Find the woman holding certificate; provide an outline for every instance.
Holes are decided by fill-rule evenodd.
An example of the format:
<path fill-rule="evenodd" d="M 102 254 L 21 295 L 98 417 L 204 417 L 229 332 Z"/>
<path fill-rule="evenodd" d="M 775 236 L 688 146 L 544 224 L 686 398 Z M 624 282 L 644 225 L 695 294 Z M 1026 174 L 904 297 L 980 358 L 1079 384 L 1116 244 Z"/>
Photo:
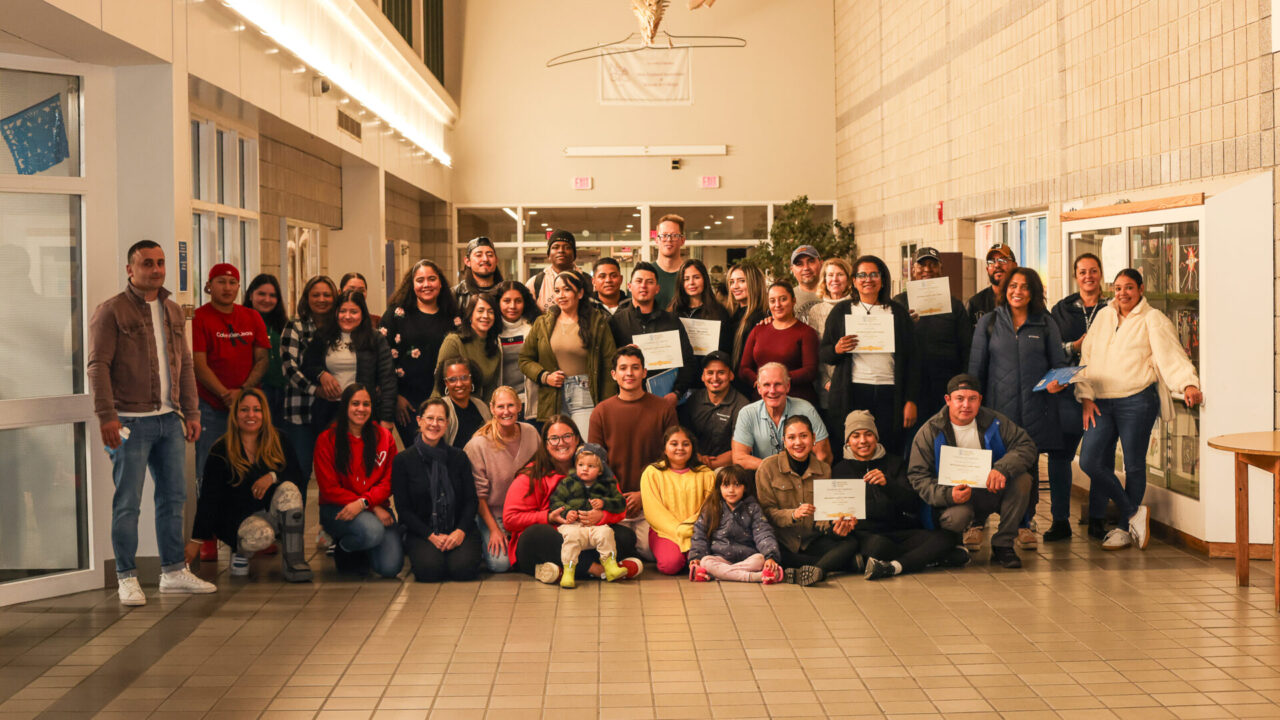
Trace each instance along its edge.
<path fill-rule="evenodd" d="M 1187 408 L 1203 402 L 1197 373 L 1181 344 L 1174 326 L 1167 316 L 1151 307 L 1144 298 L 1143 277 L 1138 271 L 1128 267 L 1119 273 L 1113 283 L 1114 299 L 1099 311 L 1081 347 L 1081 365 L 1085 366 L 1075 385 L 1075 396 L 1082 402 L 1084 434 L 1080 454 L 1080 467 L 1090 476 L 1089 535 L 1103 538 L 1104 550 L 1120 550 L 1134 543 L 1144 550 L 1149 540 L 1149 512 L 1142 503 L 1146 487 L 1146 456 L 1154 422 L 1161 410 L 1172 413 L 1168 392 L 1160 389 L 1161 384 L 1171 391 L 1182 391 Z M 1127 529 L 1119 527 L 1105 533 L 1105 513 L 1108 500 L 1116 502 L 1127 522 Z M 1122 444 L 1126 478 L 1123 486 L 1114 472 L 1116 442 Z"/>
<path fill-rule="evenodd" d="M 541 423 L 562 412 L 574 418 L 575 423 L 586 427 L 595 404 L 617 393 L 617 386 L 608 372 L 615 346 L 607 312 L 584 301 L 586 291 L 581 277 L 575 272 L 562 272 L 554 277 L 552 289 L 552 304 L 549 310 L 535 321 L 520 351 L 519 365 L 522 372 L 538 386 L 537 415 Z"/>
<path fill-rule="evenodd" d="M 798 319 L 794 312 L 796 298 L 791 285 L 784 281 L 776 281 L 768 287 L 767 299 L 771 320 L 752 329 L 744 347 L 737 374 L 745 382 L 755 385 L 759 368 L 770 362 L 780 363 L 787 368 L 791 381 L 791 395 L 815 404 L 818 400 L 813 386 L 817 376 L 819 339 L 817 333 Z"/>
<path fill-rule="evenodd" d="M 860 257 L 854 264 L 854 296 L 835 305 L 827 317 L 819 350 L 820 361 L 834 366 L 829 398 L 828 429 L 841 429 L 846 416 L 852 410 L 868 410 L 875 416 L 879 439 L 894 453 L 903 449 L 903 429 L 915 425 L 917 410 L 915 402 L 919 374 L 914 346 L 912 322 L 907 309 L 890 300 L 889 270 L 881 258 L 869 255 Z M 833 443 L 833 452 L 842 453 Z"/>
<path fill-rule="evenodd" d="M 835 305 L 849 297 L 852 289 L 852 267 L 848 261 L 843 258 L 830 258 L 825 260 L 820 270 L 821 284 L 819 291 L 819 300 L 797 310 L 797 315 L 821 337 L 825 327 L 825 323 Z M 833 374 L 834 367 L 827 363 L 820 363 L 818 380 L 816 384 L 816 389 L 819 399 L 819 406 L 824 412 L 829 406 L 829 389 Z"/>
<path fill-rule="evenodd" d="M 732 333 L 732 368 L 736 370 L 739 366 L 745 344 L 752 330 L 769 315 L 765 307 L 765 279 L 760 270 L 752 266 L 736 265 L 731 267 L 727 277 L 731 306 L 730 328 Z M 745 396 L 752 399 L 757 398 L 754 387 L 740 377 L 734 377 L 734 387 Z"/>
<path fill-rule="evenodd" d="M 728 311 L 717 301 L 707 269 L 701 260 L 689 258 L 681 265 L 678 275 L 679 281 L 669 310 L 682 321 L 690 335 L 691 343 L 695 338 L 695 333 L 691 330 L 689 320 L 718 324 L 718 339 L 714 348 L 702 348 L 694 341 L 694 350 L 700 368 L 704 357 L 708 352 L 719 350 L 727 353 L 732 351 L 734 333 Z M 700 378 L 696 386 L 701 387 Z"/>
<path fill-rule="evenodd" d="M 1030 435 L 1041 453 L 1061 448 L 1063 436 L 1055 395 L 1065 387 L 1054 381 L 1046 388 L 1048 392 L 1037 392 L 1033 389 L 1050 369 L 1065 366 L 1067 362 L 1057 324 L 1047 312 L 1043 285 L 1036 271 L 1022 266 L 1007 272 L 995 291 L 996 309 L 979 318 L 971 347 L 969 373 L 981 380 L 984 404 L 1007 416 Z M 1038 539 L 1030 527 L 1030 520 L 1035 514 L 1038 496 L 1038 461 L 1030 467 L 1033 488 L 1027 510 L 1018 531 L 1017 545 L 1023 549 L 1035 547 Z"/>

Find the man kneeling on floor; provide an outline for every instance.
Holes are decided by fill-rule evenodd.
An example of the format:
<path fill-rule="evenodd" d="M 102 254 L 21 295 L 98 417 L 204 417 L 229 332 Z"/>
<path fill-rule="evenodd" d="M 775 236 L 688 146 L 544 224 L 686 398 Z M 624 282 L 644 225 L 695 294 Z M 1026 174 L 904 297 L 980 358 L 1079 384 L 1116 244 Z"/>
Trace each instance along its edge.
<path fill-rule="evenodd" d="M 864 409 L 848 413 L 844 425 L 846 444 L 845 458 L 831 469 L 833 478 L 860 478 L 866 481 L 866 518 L 859 518 L 855 531 L 866 562 L 865 579 L 875 580 L 903 573 L 917 572 L 931 565 L 959 567 L 969 563 L 969 554 L 959 543 L 960 537 L 948 530 L 924 530 L 918 517 L 922 507 L 920 497 L 907 480 L 906 464 L 898 456 L 889 454 L 879 442 L 873 415 Z"/>
<path fill-rule="evenodd" d="M 1031 489 L 1030 468 L 1038 458 L 1036 445 L 1027 433 L 1003 415 L 982 405 L 980 382 L 970 374 L 954 376 L 948 383 L 945 407 L 925 422 L 913 440 L 907 475 L 913 487 L 928 504 L 943 509 L 939 521 L 942 529 L 962 534 L 975 518 L 980 522 L 993 511 L 1000 514 L 998 529 L 991 539 L 991 561 L 1007 568 L 1020 568 L 1022 563 L 1013 547 L 1020 521 L 1026 509 Z M 939 484 L 939 472 L 943 446 L 991 450 L 992 468 L 988 474 L 985 488 Z"/>

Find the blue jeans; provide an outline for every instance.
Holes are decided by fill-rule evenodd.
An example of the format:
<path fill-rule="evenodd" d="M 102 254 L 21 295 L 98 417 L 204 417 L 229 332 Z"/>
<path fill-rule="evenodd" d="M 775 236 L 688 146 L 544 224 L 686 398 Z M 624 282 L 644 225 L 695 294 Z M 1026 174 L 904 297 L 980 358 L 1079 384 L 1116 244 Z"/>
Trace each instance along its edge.
<path fill-rule="evenodd" d="M 183 509 L 185 501 L 185 477 L 184 472 L 186 445 L 183 422 L 177 411 L 158 416 L 119 418 L 123 426 L 132 434 L 112 456 L 112 472 L 115 489 L 112 501 L 112 519 L 111 534 L 118 578 L 136 577 L 137 530 L 146 470 L 150 468 L 154 484 L 155 528 L 163 572 L 178 570 L 184 568 Z"/>
<path fill-rule="evenodd" d="M 1048 475 L 1050 487 L 1051 515 L 1053 520 L 1066 522 L 1070 520 L 1070 499 L 1073 479 L 1072 464 L 1082 437 L 1077 434 L 1063 434 L 1063 448 L 1048 452 Z"/>
<path fill-rule="evenodd" d="M 1084 432 L 1080 456 L 1081 467 L 1091 480 L 1089 499 L 1089 519 L 1104 520 L 1108 501 L 1115 501 L 1126 519 L 1131 517 L 1142 503 L 1146 487 L 1146 455 L 1154 423 L 1160 412 L 1157 384 L 1153 384 L 1128 398 L 1099 399 L 1095 402 L 1100 412 L 1096 418 L 1096 424 Z M 1117 440 L 1122 446 L 1126 479 L 1122 485 L 1114 470 Z"/>
<path fill-rule="evenodd" d="M 562 411 L 573 419 L 580 431 L 584 431 L 589 425 L 590 416 L 595 404 L 590 393 L 589 382 L 587 375 L 566 376 L 562 390 Z"/>
<path fill-rule="evenodd" d="M 404 553 L 399 525 L 393 523 L 390 527 L 384 526 L 372 511 L 363 510 L 350 521 L 339 520 L 335 517 L 343 507 L 339 505 L 320 504 L 319 512 L 321 524 L 324 529 L 343 551 L 351 553 L 364 551 L 368 553 L 371 568 L 379 575 L 386 578 L 395 577 L 404 566 Z"/>
<path fill-rule="evenodd" d="M 212 447 L 220 437 L 227 432 L 228 410 L 217 410 L 201 399 L 199 403 L 199 407 L 201 422 L 201 433 L 195 445 L 196 460 L 195 471 L 198 483 L 197 488 L 198 493 L 203 474 L 204 466 Z"/>
<path fill-rule="evenodd" d="M 505 544 L 502 555 L 491 555 L 488 548 L 490 536 L 490 531 L 487 524 L 477 514 L 476 521 L 482 546 L 482 558 L 489 572 L 498 573 L 506 572 L 511 568 L 510 558 L 506 551 Z M 494 518 L 499 528 L 506 532 L 500 514 Z"/>
<path fill-rule="evenodd" d="M 314 451 L 318 435 L 310 425 L 285 422 L 281 430 L 282 434 L 287 438 L 297 458 L 301 479 L 299 489 L 305 502 L 312 472 Z"/>

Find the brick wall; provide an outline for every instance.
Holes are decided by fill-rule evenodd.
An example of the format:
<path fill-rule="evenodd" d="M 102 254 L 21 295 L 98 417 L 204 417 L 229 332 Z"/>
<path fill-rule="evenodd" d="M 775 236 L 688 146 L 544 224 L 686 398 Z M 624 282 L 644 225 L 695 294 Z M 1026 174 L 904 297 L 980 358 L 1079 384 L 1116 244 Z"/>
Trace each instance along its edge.
<path fill-rule="evenodd" d="M 332 228 L 342 225 L 342 168 L 325 159 L 264 135 L 260 139 L 261 271 L 280 275 L 280 219 L 284 217 Z M 327 273 L 327 238 L 322 246 L 321 273 Z"/>

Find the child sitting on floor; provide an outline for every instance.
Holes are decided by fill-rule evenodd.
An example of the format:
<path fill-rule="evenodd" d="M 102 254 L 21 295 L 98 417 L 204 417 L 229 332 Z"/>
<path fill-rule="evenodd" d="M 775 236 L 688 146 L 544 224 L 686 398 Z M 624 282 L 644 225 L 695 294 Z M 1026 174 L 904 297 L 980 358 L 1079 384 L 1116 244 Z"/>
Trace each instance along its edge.
<path fill-rule="evenodd" d="M 753 484 L 750 472 L 736 464 L 719 469 L 716 479 L 718 490 L 707 497 L 694 528 L 689 560 L 689 576 L 691 581 L 702 582 L 714 579 L 775 584 L 785 576 L 779 564 L 780 552 L 773 530 L 754 496 Z"/>
<path fill-rule="evenodd" d="M 625 509 L 625 500 L 618 489 L 616 480 L 607 463 L 607 452 L 597 444 L 585 443 L 576 451 L 574 471 L 560 481 L 550 498 L 550 511 L 563 510 L 566 522 L 557 527 L 563 539 L 561 550 L 562 571 L 559 584 L 564 588 L 575 588 L 574 573 L 579 555 L 584 546 L 597 549 L 607 582 L 627 577 L 627 571 L 617 564 L 615 540 L 613 530 L 607 524 L 587 525 L 581 518 L 591 511 L 600 510 L 607 513 L 622 513 Z"/>

